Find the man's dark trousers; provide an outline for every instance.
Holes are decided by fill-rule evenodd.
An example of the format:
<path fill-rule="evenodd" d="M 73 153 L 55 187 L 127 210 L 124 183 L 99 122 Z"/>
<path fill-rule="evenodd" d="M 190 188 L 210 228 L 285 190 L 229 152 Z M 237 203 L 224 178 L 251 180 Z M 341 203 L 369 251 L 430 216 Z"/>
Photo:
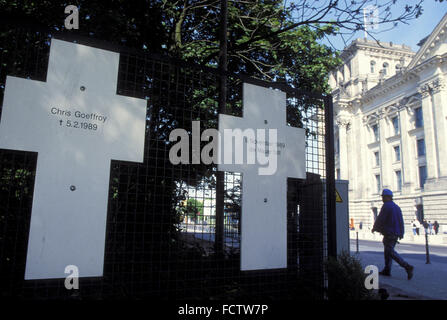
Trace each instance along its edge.
<path fill-rule="evenodd" d="M 394 249 L 398 239 L 398 236 L 392 235 L 385 235 L 383 239 L 384 248 L 385 266 L 384 271 L 389 273 L 390 272 L 391 272 L 392 261 L 393 259 L 402 267 L 406 269 L 410 266 Z"/>

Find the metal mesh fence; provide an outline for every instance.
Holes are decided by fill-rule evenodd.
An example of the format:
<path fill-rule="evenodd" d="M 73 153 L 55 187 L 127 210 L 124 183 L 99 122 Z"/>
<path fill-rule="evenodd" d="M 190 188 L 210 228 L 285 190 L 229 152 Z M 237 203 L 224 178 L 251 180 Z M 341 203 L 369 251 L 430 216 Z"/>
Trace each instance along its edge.
<path fill-rule="evenodd" d="M 307 179 L 288 179 L 287 206 L 287 228 L 288 268 L 278 270 L 240 271 L 241 211 L 242 185 L 243 173 L 225 172 L 223 252 L 216 252 L 216 164 L 172 164 L 169 160 L 169 151 L 173 143 L 168 138 L 173 129 L 182 128 L 192 132 L 192 121 L 200 121 L 200 129 L 217 128 L 219 72 L 212 69 L 191 65 L 127 48 L 106 47 L 120 53 L 117 94 L 147 99 L 146 135 L 143 164 L 115 160 L 111 163 L 103 277 L 80 279 L 79 290 L 65 290 L 64 279 L 40 280 L 24 280 L 34 181 L 37 157 L 36 153 L 0 149 L 0 282 L 2 295 L 35 299 L 46 298 L 77 298 L 100 299 L 117 297 L 177 299 L 264 298 L 280 299 L 303 298 L 323 299 L 325 280 L 323 263 L 327 255 L 327 248 L 326 156 L 325 108 L 329 99 L 282 86 L 278 88 L 287 93 L 287 121 L 289 125 L 306 129 L 306 163 Z M 64 35 L 26 29 L 12 29 L 2 26 L 0 31 L 0 106 L 2 106 L 6 75 L 45 81 L 52 35 L 62 39 Z M 228 75 L 227 114 L 242 116 L 242 83 L 247 82 L 278 89 L 277 84 L 264 82 L 237 75 Z M 105 47 L 93 39 L 78 38 L 77 43 Z"/>

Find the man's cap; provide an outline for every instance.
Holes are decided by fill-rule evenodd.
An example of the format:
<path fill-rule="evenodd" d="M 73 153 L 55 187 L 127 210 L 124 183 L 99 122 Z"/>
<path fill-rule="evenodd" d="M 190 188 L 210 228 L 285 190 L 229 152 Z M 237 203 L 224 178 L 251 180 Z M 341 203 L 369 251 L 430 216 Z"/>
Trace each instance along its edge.
<path fill-rule="evenodd" d="M 393 196 L 393 192 L 391 190 L 387 189 L 383 189 L 382 194 L 382 196 Z"/>

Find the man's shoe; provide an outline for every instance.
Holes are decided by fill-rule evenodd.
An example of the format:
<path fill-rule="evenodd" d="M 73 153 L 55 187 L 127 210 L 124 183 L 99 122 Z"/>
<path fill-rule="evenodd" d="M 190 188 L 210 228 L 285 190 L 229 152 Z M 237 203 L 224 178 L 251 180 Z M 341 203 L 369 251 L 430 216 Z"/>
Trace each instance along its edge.
<path fill-rule="evenodd" d="M 391 273 L 388 271 L 383 270 L 379 272 L 380 275 L 387 276 L 391 276 Z"/>
<path fill-rule="evenodd" d="M 386 289 L 380 288 L 378 291 L 379 295 L 381 300 L 387 300 L 389 296 L 389 294 Z"/>
<path fill-rule="evenodd" d="M 410 266 L 406 268 L 407 274 L 407 276 L 408 280 L 412 279 L 413 276 L 414 266 L 411 266 L 410 264 Z"/>

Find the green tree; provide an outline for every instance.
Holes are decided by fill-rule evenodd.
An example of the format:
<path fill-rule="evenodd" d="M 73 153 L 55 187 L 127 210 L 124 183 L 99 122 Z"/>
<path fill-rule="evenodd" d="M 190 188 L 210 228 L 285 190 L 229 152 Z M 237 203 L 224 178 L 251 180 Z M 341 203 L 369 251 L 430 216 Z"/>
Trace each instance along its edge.
<path fill-rule="evenodd" d="M 203 217 L 203 213 L 204 205 L 202 201 L 192 198 L 191 198 L 187 200 L 185 204 L 180 206 L 179 211 L 179 213 L 185 216 L 187 216 L 195 220 L 200 217 Z"/>
<path fill-rule="evenodd" d="M 418 17 L 422 12 L 422 0 L 416 1 L 415 5 L 406 5 L 402 12 L 392 15 L 390 10 L 396 4 L 395 0 L 378 2 L 371 0 L 343 1 L 334 0 L 318 1 L 294 1 L 273 0 L 229 1 L 228 2 L 228 71 L 236 73 L 242 72 L 262 79 L 288 83 L 298 88 L 323 92 L 328 91 L 327 78 L 328 71 L 336 66 L 339 62 L 335 51 L 318 41 L 330 34 L 345 34 L 363 29 L 363 8 L 373 4 L 379 8 L 381 18 L 379 24 L 392 25 Z M 162 53 L 193 62 L 213 66 L 217 66 L 219 51 L 219 30 L 220 0 L 142 0 L 136 1 L 114 0 L 105 2 L 96 0 L 77 0 L 69 3 L 80 7 L 80 30 L 71 32 L 116 42 L 157 53 Z M 19 17 L 42 24 L 56 30 L 64 30 L 64 22 L 66 1 L 0 0 L 0 10 L 12 20 Z"/>

